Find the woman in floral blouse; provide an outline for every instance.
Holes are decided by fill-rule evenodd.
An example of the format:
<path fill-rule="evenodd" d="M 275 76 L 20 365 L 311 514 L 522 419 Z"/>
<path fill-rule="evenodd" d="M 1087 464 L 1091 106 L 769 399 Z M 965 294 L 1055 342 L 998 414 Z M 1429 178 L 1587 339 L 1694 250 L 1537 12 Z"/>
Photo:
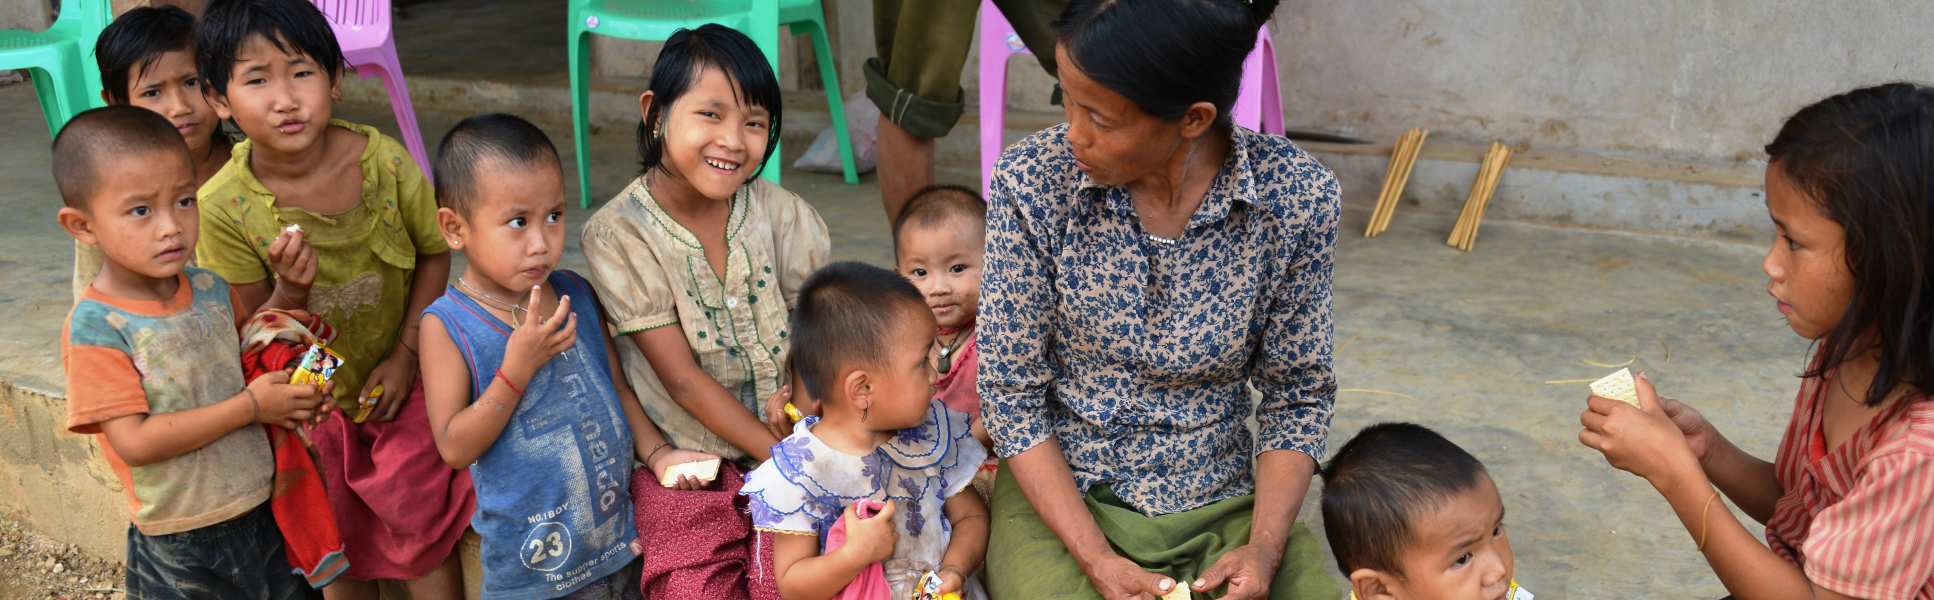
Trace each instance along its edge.
<path fill-rule="evenodd" d="M 1074 2 L 1063 16 L 1057 54 L 1068 122 L 1031 136 L 1003 154 L 990 187 L 986 265 L 981 300 L 980 392 L 987 426 L 1005 463 L 995 484 L 987 581 L 994 598 L 1160 598 L 1178 584 L 1230 598 L 1335 598 L 1340 593 L 1323 566 L 1320 543 L 1295 521 L 1326 439 L 1333 401 L 1331 283 L 1340 194 L 1333 173 L 1286 140 L 1233 126 L 1229 118 L 1245 54 L 1276 3 L 1269 0 L 1121 0 Z"/>

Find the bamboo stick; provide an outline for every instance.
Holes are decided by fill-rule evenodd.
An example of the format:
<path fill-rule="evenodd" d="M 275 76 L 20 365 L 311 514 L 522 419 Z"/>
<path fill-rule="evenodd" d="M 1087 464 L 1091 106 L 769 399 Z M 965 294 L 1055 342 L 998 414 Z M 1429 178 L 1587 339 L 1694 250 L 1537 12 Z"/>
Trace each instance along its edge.
<path fill-rule="evenodd" d="M 1428 136 L 1429 131 L 1421 129 L 1411 129 L 1411 141 L 1405 148 L 1397 178 L 1397 182 L 1388 201 L 1389 207 L 1384 213 L 1377 227 L 1378 235 L 1387 229 L 1394 215 L 1394 210 L 1400 202 L 1402 191 L 1406 188 L 1408 180 L 1414 171 L 1415 163 Z"/>

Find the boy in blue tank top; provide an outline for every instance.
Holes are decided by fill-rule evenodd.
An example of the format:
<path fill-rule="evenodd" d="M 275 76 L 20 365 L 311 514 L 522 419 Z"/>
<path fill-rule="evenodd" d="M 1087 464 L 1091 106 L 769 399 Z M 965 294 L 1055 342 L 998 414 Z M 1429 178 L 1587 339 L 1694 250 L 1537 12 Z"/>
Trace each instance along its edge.
<path fill-rule="evenodd" d="M 591 287 L 576 273 L 554 269 L 563 254 L 565 200 L 560 159 L 548 138 L 532 124 L 514 116 L 495 114 L 467 118 L 441 140 L 435 165 L 439 229 L 452 248 L 465 254 L 466 266 L 456 283 L 424 311 L 421 337 L 426 408 L 438 451 L 452 468 L 469 468 L 478 494 L 472 526 L 481 537 L 484 598 L 637 598 L 640 578 L 634 564 L 639 553 L 629 482 L 635 460 L 647 465 L 655 477 L 676 464 L 715 458 L 672 448 L 643 412 L 624 379 L 611 377 L 619 369 Z M 683 477 L 677 485 L 696 489 L 700 482 Z"/>

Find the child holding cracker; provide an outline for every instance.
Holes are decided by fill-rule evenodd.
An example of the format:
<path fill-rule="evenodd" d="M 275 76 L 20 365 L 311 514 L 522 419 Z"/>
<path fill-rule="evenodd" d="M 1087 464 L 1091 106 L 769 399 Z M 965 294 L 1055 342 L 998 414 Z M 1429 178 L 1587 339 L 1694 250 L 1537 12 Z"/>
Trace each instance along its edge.
<path fill-rule="evenodd" d="M 217 114 L 234 122 L 250 138 L 233 147 L 231 160 L 199 190 L 201 214 L 209 230 L 195 249 L 199 264 L 234 283 L 246 314 L 261 308 L 305 308 L 338 329 L 333 347 L 344 359 L 333 396 L 344 410 L 314 430 L 329 499 L 340 526 L 350 570 L 324 591 L 333 598 L 374 598 L 374 580 L 402 580 L 413 597 L 444 598 L 461 593 L 461 577 L 452 553 L 469 520 L 474 500 L 468 473 L 447 468 L 435 450 L 418 381 L 417 325 L 420 314 L 443 290 L 449 277 L 449 248 L 435 226 L 436 207 L 430 184 L 400 143 L 370 127 L 331 118 L 345 64 L 331 26 L 314 4 L 303 0 L 215 0 L 206 7 L 197 35 L 198 67 Z"/>
<path fill-rule="evenodd" d="M 1934 390 L 1934 261 L 1934 88 L 1907 82 L 1851 90 L 1817 102 L 1793 114 L 1766 148 L 1765 201 L 1777 235 L 1761 263 L 1776 306 L 1794 333 L 1815 343 L 1784 435 L 1772 462 L 1745 453 L 1690 404 L 1659 396 L 1645 376 L 1636 377 L 1636 404 L 1590 396 L 1579 439 L 1615 467 L 1645 478 L 1665 499 L 1726 589 L 1739 599 L 1934 598 L 1934 402 L 1927 401 Z M 1763 546 L 1725 505 L 1723 497 L 1766 528 Z"/>

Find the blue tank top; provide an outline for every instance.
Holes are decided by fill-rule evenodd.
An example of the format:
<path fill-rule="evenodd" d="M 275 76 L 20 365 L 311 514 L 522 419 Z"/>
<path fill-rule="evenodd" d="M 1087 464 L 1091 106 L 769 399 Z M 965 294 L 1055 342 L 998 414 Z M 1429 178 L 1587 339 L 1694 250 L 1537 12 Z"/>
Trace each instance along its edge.
<path fill-rule="evenodd" d="M 574 272 L 556 270 L 548 279 L 558 294 L 570 296 L 577 319 L 577 344 L 545 363 L 532 378 L 510 421 L 492 446 L 470 468 L 477 498 L 472 525 L 482 538 L 483 595 L 487 598 L 555 598 L 619 571 L 637 556 L 628 547 L 636 537 L 629 483 L 633 451 L 632 435 L 612 383 L 603 325 L 590 286 Z M 439 319 L 466 361 L 471 377 L 471 403 L 490 386 L 501 364 L 512 328 L 453 286 L 424 311 Z"/>

